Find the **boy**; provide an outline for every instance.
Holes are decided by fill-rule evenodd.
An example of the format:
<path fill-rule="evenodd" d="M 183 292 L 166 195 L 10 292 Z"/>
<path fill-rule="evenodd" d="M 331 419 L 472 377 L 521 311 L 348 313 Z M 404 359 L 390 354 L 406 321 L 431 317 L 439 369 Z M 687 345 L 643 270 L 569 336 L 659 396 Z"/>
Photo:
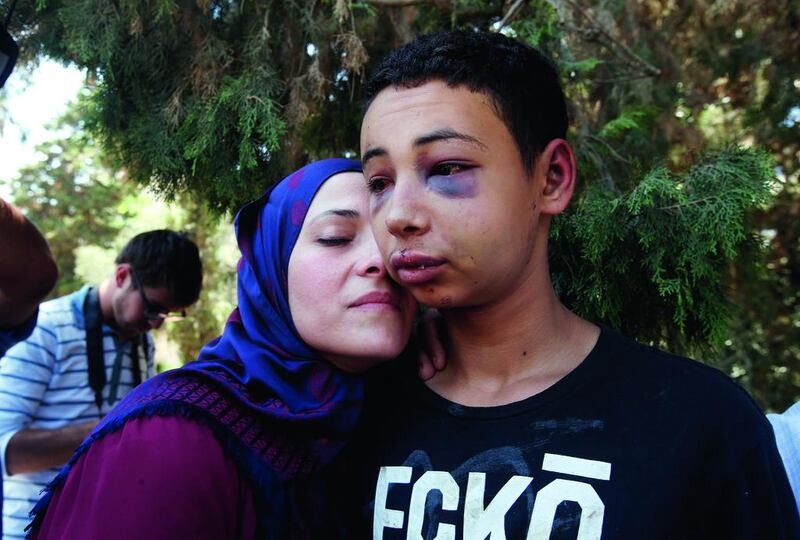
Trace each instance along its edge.
<path fill-rule="evenodd" d="M 440 309 L 450 342 L 447 368 L 425 383 L 396 376 L 370 400 L 352 471 L 364 489 L 358 505 L 364 535 L 375 538 L 574 539 L 799 538 L 800 530 L 793 500 L 768 422 L 746 393 L 722 374 L 698 363 L 643 346 L 574 315 L 556 297 L 548 273 L 547 248 L 550 220 L 567 207 L 576 185 L 576 162 L 566 138 L 567 110 L 555 68 L 538 52 L 502 35 L 473 32 L 448 32 L 422 37 L 387 56 L 368 85 L 361 140 L 364 173 L 371 192 L 372 226 L 391 275 L 422 303 Z"/>

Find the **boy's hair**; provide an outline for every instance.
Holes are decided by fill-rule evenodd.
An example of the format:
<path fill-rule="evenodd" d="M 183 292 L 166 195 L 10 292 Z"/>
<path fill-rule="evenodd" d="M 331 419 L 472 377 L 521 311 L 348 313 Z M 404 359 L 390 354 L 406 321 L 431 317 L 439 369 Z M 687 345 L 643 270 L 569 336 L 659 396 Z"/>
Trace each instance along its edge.
<path fill-rule="evenodd" d="M 568 125 L 567 109 L 557 70 L 552 62 L 537 50 L 498 33 L 467 31 L 446 31 L 422 36 L 402 47 L 391 51 L 383 60 L 365 87 L 365 111 L 380 91 L 391 86 L 410 88 L 422 85 L 433 80 L 440 80 L 451 86 L 464 86 L 474 92 L 481 92 L 491 98 L 498 114 L 517 143 L 524 165 L 530 173 L 538 155 L 552 139 L 565 138 Z"/>
<path fill-rule="evenodd" d="M 129 263 L 141 286 L 156 287 L 166 286 L 170 291 L 176 304 L 183 306 L 187 306 L 195 302 L 199 296 L 202 285 L 202 266 L 197 245 L 184 233 L 163 229 L 138 234 L 127 243 L 115 260 L 116 264 Z"/>

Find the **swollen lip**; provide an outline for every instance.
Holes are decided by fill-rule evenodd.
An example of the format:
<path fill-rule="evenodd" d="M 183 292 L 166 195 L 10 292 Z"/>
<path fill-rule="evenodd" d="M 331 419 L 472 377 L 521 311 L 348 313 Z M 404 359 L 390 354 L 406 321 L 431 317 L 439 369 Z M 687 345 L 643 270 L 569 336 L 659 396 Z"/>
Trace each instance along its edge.
<path fill-rule="evenodd" d="M 436 266 L 423 266 L 415 268 L 410 267 L 397 269 L 398 278 L 402 283 L 409 284 L 420 284 L 428 282 L 436 278 L 443 270 L 443 266 L 441 264 Z"/>
<path fill-rule="evenodd" d="M 391 262 L 397 271 L 398 279 L 406 284 L 420 284 L 428 282 L 435 278 L 443 271 L 445 260 L 412 253 L 400 252 L 391 257 Z"/>

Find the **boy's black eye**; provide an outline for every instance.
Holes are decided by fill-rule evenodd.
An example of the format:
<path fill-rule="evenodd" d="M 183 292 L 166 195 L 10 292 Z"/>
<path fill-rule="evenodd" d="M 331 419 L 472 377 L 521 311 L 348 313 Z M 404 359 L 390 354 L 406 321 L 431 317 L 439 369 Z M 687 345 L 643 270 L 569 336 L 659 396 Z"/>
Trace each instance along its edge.
<path fill-rule="evenodd" d="M 471 168 L 461 163 L 443 163 L 435 166 L 431 171 L 431 175 L 442 176 L 451 176 L 465 171 Z"/>

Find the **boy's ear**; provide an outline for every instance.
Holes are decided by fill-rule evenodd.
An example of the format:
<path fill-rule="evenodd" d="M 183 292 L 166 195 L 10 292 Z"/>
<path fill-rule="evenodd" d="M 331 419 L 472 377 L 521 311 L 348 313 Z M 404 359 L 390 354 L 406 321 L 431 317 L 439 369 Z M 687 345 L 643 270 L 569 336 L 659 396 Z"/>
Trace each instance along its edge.
<path fill-rule="evenodd" d="M 554 139 L 547 145 L 538 158 L 536 166 L 537 174 L 544 174 L 544 181 L 540 207 L 541 214 L 555 215 L 564 211 L 568 205 L 574 192 L 577 174 L 576 158 L 568 142 L 562 139 Z"/>

